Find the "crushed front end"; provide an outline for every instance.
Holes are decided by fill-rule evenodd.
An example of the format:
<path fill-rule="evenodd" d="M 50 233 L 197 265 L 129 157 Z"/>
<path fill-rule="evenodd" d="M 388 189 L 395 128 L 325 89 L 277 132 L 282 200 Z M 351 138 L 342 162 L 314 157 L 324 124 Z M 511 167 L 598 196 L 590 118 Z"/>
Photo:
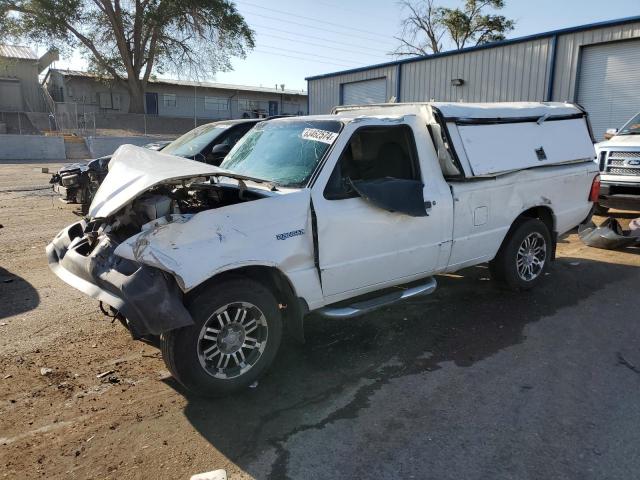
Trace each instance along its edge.
<path fill-rule="evenodd" d="M 190 325 L 194 322 L 183 303 L 183 294 L 170 274 L 114 255 L 114 251 L 119 243 L 118 239 L 104 232 L 104 222 L 98 219 L 90 222 L 83 220 L 63 229 L 46 248 L 49 265 L 57 276 L 73 287 L 111 307 L 119 315 L 124 318 L 133 336 L 137 338 L 148 334 L 157 335 L 165 331 Z"/>
<path fill-rule="evenodd" d="M 153 238 L 163 229 L 189 221 L 200 212 L 261 199 L 272 194 L 266 188 L 258 191 L 248 189 L 242 182 L 227 184 L 212 180 L 209 176 L 224 172 L 217 167 L 132 146 L 126 145 L 119 148 L 109 163 L 109 171 L 93 199 L 86 218 L 63 229 L 46 248 L 49 265 L 56 275 L 73 287 L 109 306 L 112 313 L 126 323 L 134 337 L 154 335 L 194 324 L 191 316 L 184 304 L 185 288 L 181 288 L 176 272 L 170 268 L 162 268 L 162 254 L 151 251 L 152 261 L 143 254 L 144 248 L 137 250 L 149 238 Z M 132 239 L 143 238 L 135 242 L 136 250 L 130 257 L 120 255 L 119 245 L 123 247 Z M 178 249 L 187 239 L 171 238 L 170 244 Z"/>

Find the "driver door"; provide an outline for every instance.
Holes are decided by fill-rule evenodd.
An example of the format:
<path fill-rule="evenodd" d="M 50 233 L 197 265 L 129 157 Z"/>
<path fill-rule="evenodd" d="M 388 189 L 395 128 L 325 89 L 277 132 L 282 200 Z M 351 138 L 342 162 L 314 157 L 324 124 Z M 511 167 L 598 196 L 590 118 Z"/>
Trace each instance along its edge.
<path fill-rule="evenodd" d="M 360 126 L 350 124 L 351 136 L 346 129 L 340 137 L 348 140 L 336 144 L 332 157 L 339 156 L 332 167 L 330 158 L 324 170 L 332 173 L 318 178 L 312 192 L 312 200 L 317 222 L 318 256 L 323 293 L 328 303 L 404 282 L 430 275 L 447 262 L 451 244 L 451 196 L 439 170 L 437 176 L 420 165 L 419 152 L 427 156 L 426 143 L 417 149 L 414 131 L 409 125 L 384 123 L 378 125 Z M 396 184 L 417 186 L 419 198 L 427 215 L 415 216 L 397 211 L 389 211 L 371 198 L 365 199 L 352 187 L 364 182 L 395 183 L 390 178 L 402 180 Z M 427 135 L 420 136 L 420 142 L 431 142 Z M 396 187 L 392 194 L 399 194 Z"/>

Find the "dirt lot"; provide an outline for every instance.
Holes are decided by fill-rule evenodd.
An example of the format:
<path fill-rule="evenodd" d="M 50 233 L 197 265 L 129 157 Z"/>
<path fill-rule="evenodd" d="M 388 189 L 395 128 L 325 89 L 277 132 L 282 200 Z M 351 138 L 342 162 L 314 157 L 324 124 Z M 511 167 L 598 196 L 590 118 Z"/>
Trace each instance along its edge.
<path fill-rule="evenodd" d="M 559 246 L 559 257 L 543 286 L 528 294 L 507 293 L 494 286 L 483 266 L 440 278 L 436 294 L 348 322 L 308 321 L 306 346 L 287 341 L 268 376 L 255 388 L 231 398 L 209 401 L 189 396 L 171 379 L 155 347 L 132 341 L 124 329 L 101 315 L 97 303 L 62 283 L 47 269 L 44 245 L 64 226 L 78 219 L 71 206 L 61 204 L 47 189 L 24 191 L 47 183 L 48 175 L 35 172 L 41 164 L 0 165 L 0 352 L 0 475 L 6 478 L 183 478 L 205 471 L 225 468 L 231 478 L 581 478 L 636 478 L 640 465 L 637 447 L 640 441 L 640 340 L 640 251 L 609 252 L 586 248 L 571 234 Z"/>

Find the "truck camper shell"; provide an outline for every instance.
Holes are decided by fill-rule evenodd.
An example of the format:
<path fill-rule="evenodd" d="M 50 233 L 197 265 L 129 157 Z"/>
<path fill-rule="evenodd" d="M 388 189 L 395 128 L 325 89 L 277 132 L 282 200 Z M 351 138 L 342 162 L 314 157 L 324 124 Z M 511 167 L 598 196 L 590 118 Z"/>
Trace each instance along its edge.
<path fill-rule="evenodd" d="M 357 113 L 366 110 L 367 114 L 416 114 L 426 117 L 428 130 L 438 151 L 438 158 L 444 174 L 449 180 L 482 177 L 492 177 L 518 170 L 564 164 L 593 161 L 595 157 L 594 142 L 587 113 L 577 105 L 566 103 L 537 103 L 533 102 L 499 103 L 453 103 L 432 102 L 428 103 L 389 104 L 335 107 L 333 114 Z"/>

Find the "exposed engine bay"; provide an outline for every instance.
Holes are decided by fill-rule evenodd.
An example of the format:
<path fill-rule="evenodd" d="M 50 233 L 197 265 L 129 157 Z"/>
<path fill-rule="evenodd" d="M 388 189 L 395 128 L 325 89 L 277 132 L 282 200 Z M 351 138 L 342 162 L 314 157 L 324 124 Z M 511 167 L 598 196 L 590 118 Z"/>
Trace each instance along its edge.
<path fill-rule="evenodd" d="M 87 227 L 106 227 L 103 231 L 113 237 L 115 241 L 120 242 L 140 232 L 144 226 L 156 220 L 163 220 L 167 223 L 177 216 L 185 217 L 204 211 L 250 201 L 266 197 L 269 194 L 248 189 L 243 181 L 238 181 L 238 185 L 225 184 L 211 180 L 210 181 L 182 182 L 177 185 L 160 185 L 149 190 L 118 212 L 106 226 L 103 219 L 94 219 Z M 154 223 L 150 227 L 158 224 Z"/>

